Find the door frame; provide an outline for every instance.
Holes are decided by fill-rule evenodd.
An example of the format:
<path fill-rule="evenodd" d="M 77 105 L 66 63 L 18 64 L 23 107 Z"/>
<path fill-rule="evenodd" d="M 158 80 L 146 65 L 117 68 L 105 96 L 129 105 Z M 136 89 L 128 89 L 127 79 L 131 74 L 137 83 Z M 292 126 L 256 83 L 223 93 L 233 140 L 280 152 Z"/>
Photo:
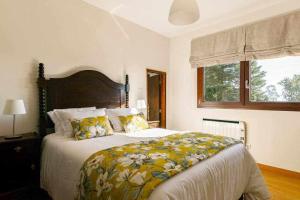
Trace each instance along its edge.
<path fill-rule="evenodd" d="M 148 108 L 149 97 L 148 82 L 148 74 L 149 72 L 156 73 L 160 75 L 160 82 L 161 80 L 160 87 L 160 107 L 161 111 L 160 116 L 160 127 L 162 128 L 166 128 L 166 93 L 167 81 L 166 83 L 167 77 L 167 73 L 163 71 L 160 71 L 146 68 L 146 75 L 147 93 L 147 110 Z M 148 118 L 148 110 L 147 111 L 147 120 Z"/>

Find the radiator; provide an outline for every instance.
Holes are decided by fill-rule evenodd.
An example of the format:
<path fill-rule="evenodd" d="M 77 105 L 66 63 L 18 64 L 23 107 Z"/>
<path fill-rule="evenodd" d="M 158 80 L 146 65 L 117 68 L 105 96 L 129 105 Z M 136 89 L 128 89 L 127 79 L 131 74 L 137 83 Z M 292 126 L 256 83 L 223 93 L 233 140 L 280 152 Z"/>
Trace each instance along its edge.
<path fill-rule="evenodd" d="M 227 120 L 213 119 L 203 118 L 202 123 L 202 132 L 212 134 L 225 136 L 233 138 L 240 140 L 246 145 L 247 143 L 247 138 L 246 123 L 242 121 L 235 121 Z"/>

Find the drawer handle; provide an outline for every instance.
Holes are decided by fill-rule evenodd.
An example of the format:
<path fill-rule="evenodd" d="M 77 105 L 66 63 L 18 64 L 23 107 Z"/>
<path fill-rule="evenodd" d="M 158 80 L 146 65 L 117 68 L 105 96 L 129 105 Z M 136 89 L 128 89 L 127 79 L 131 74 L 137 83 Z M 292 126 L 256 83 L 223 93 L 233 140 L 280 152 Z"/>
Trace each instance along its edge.
<path fill-rule="evenodd" d="M 30 169 L 31 167 L 31 169 L 33 172 L 36 168 L 35 164 L 31 164 Z"/>
<path fill-rule="evenodd" d="M 14 148 L 15 152 L 19 153 L 22 149 L 22 147 L 20 146 L 18 146 Z"/>

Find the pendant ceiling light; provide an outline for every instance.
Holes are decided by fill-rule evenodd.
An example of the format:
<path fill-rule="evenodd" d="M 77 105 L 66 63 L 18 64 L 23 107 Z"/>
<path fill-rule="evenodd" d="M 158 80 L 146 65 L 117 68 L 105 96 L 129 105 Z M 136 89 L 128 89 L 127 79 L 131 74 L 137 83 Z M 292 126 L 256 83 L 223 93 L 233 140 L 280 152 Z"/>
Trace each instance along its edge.
<path fill-rule="evenodd" d="M 199 14 L 199 9 L 196 0 L 174 0 L 173 5 L 172 3 L 171 9 L 169 15 L 169 22 L 175 25 L 187 25 L 191 24 L 195 22 L 199 19 L 200 15 Z"/>

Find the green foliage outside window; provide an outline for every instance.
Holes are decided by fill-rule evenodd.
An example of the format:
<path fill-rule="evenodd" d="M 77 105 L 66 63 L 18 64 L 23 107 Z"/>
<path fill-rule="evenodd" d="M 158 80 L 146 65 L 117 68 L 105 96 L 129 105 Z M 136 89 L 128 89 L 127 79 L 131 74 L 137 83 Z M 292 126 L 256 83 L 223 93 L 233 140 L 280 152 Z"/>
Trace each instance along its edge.
<path fill-rule="evenodd" d="M 204 77 L 205 81 L 204 82 L 205 88 L 204 92 L 206 101 L 217 102 L 236 102 L 240 101 L 240 63 L 235 63 L 237 64 L 219 65 L 205 68 L 204 73 Z"/>
<path fill-rule="evenodd" d="M 283 91 L 282 94 L 285 100 L 289 101 L 290 102 L 300 102 L 300 75 L 294 75 L 293 78 L 286 78 L 279 82 L 279 84 L 283 87 Z"/>
<path fill-rule="evenodd" d="M 250 61 L 250 101 L 255 102 L 300 102 L 300 75 L 295 74 L 293 77 L 287 77 L 280 81 L 275 85 L 271 84 L 267 84 L 266 78 L 267 72 L 263 70 L 263 65 L 258 65 L 257 61 Z M 239 62 L 234 64 L 218 65 L 212 67 L 208 67 L 204 69 L 204 93 L 205 101 L 214 102 L 240 102 L 240 66 Z M 282 87 L 279 92 L 278 87 Z"/>
<path fill-rule="evenodd" d="M 271 84 L 267 86 L 266 76 L 267 72 L 262 69 L 263 67 L 262 65 L 258 65 L 256 61 L 250 61 L 250 83 L 251 81 L 250 88 L 250 100 L 254 102 L 300 102 L 300 75 L 295 75 L 291 78 L 287 77 L 280 81 L 275 85 Z M 282 88 L 281 92 L 278 92 L 278 86 L 281 86 Z"/>
<path fill-rule="evenodd" d="M 261 65 L 257 65 L 257 62 L 255 61 L 251 61 L 250 64 L 250 72 L 251 76 L 250 85 L 251 90 L 250 91 L 250 100 L 253 101 L 257 101 L 259 102 L 264 101 L 268 101 L 268 96 L 263 89 L 266 85 L 266 79 L 265 81 L 266 72 L 261 70 L 262 66 Z"/>

